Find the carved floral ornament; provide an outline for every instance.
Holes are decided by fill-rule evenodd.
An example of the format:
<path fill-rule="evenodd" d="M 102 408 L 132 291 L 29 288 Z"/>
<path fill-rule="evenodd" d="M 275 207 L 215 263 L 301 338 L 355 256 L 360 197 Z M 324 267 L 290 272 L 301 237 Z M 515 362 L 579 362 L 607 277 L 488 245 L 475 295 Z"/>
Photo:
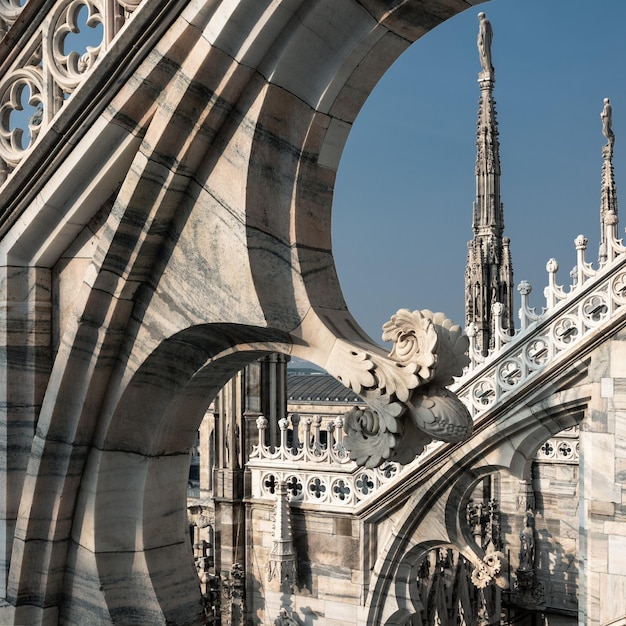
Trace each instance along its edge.
<path fill-rule="evenodd" d="M 501 552 L 496 551 L 485 555 L 484 559 L 480 560 L 476 564 L 471 576 L 472 583 L 479 589 L 484 589 L 493 582 L 502 589 L 508 588 L 508 583 L 505 577 L 501 575 L 502 564 L 504 556 Z"/>
<path fill-rule="evenodd" d="M 360 465 L 376 467 L 389 460 L 405 464 L 421 453 L 426 445 L 434 439 L 454 443 L 469 437 L 473 422 L 465 405 L 444 387 L 453 382 L 453 377 L 461 375 L 469 360 L 467 353 L 469 342 L 460 327 L 440 313 L 400 309 L 383 327 L 383 341 L 393 341 L 393 347 L 387 358 L 350 348 L 334 350 L 328 365 L 329 372 L 366 399 L 368 409 L 354 408 L 346 414 L 344 446 L 350 451 L 350 457 Z"/>

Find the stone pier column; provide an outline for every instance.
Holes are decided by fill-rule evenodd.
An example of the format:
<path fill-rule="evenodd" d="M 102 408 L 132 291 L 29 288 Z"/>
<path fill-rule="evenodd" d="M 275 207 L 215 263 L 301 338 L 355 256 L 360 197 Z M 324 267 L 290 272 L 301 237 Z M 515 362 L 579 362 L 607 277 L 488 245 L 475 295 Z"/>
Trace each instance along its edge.
<path fill-rule="evenodd" d="M 580 578 L 579 623 L 591 626 L 601 626 L 626 617 L 626 331 L 623 331 L 599 348 L 593 363 L 595 367 L 591 372 L 594 379 L 593 394 L 580 434 Z"/>
<path fill-rule="evenodd" d="M 7 576 L 23 483 L 42 401 L 50 371 L 51 355 L 52 304 L 51 299 L 51 273 L 47 268 L 4 267 L 0 269 L 0 364 L 0 483 L 2 490 L 0 497 L 0 582 L 2 594 L 6 598 Z"/>

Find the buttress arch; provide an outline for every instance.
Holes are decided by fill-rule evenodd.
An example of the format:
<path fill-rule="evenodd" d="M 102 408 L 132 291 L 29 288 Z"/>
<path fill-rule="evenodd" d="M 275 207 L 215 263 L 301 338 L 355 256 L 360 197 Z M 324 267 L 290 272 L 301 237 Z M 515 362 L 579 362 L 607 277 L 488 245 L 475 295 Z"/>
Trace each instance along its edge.
<path fill-rule="evenodd" d="M 2 248 L 6 292 L 20 298 L 40 333 L 45 335 L 53 269 L 79 239 L 84 268 L 73 284 L 75 294 L 48 364 L 30 369 L 7 359 L 7 377 L 26 377 L 24 387 L 10 387 L 9 404 L 25 403 L 31 424 L 8 423 L 7 437 L 16 450 L 30 449 L 10 475 L 6 489 L 20 495 L 6 513 L 9 530 L 4 562 L 8 572 L 6 598 L 16 608 L 16 622 L 41 623 L 62 615 L 68 623 L 81 623 L 85 588 L 74 584 L 79 552 L 72 545 L 77 539 L 93 548 L 88 556 L 91 588 L 104 590 L 103 599 L 91 614 L 107 621 L 133 604 L 120 571 L 131 571 L 145 593 L 144 608 L 152 623 L 165 623 L 176 612 L 178 623 L 195 623 L 200 595 L 189 590 L 173 608 L 153 582 L 150 558 L 167 551 L 165 511 L 157 507 L 140 513 L 149 523 L 153 551 L 140 547 L 132 560 L 117 558 L 107 546 L 105 508 L 116 506 L 117 492 L 104 508 L 93 504 L 107 501 L 101 453 L 143 455 L 138 461 L 150 466 L 175 464 L 176 453 L 191 445 L 189 434 L 204 404 L 229 374 L 272 347 L 313 361 L 377 397 L 381 381 L 355 377 L 351 360 L 363 354 L 394 371 L 395 363 L 363 333 L 344 305 L 330 249 L 330 210 L 334 178 L 343 145 L 356 114 L 381 75 L 410 44 L 439 23 L 475 3 L 457 0 L 389 2 L 374 0 L 269 3 L 252 0 L 213 2 L 146 2 L 117 43 L 115 63 L 101 63 L 57 119 L 53 130 L 7 182 Z M 180 379 L 202 380 L 198 386 L 179 383 L 186 392 L 172 397 L 190 411 L 177 450 L 173 448 L 176 409 L 168 417 L 155 410 L 150 416 L 164 445 L 149 448 L 150 434 L 142 442 L 131 424 L 163 392 L 161 374 L 150 369 L 172 345 L 171 358 L 187 364 Z M 32 354 L 28 325 L 13 338 L 24 343 L 24 357 L 46 362 L 45 352 Z M 172 519 L 177 519 L 182 503 L 181 471 L 175 471 Z M 172 584 L 191 580 L 191 563 L 178 560 Z M 132 494 L 149 493 L 150 476 L 142 472 Z M 20 320 L 21 311 L 10 311 L 8 323 Z"/>

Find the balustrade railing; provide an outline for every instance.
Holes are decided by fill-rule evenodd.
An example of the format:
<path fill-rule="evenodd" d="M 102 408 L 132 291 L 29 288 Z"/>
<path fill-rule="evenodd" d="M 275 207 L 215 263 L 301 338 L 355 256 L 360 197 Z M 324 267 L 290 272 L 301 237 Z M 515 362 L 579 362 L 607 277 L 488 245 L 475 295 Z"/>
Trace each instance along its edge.
<path fill-rule="evenodd" d="M 584 259 L 588 240 L 580 234 L 576 239 L 577 264 L 571 274 L 573 281 L 568 291 L 557 284 L 558 263 L 553 258 L 547 262 L 548 285 L 545 289 L 546 306 L 539 315 L 529 306 L 528 298 L 531 288 L 526 281 L 520 282 L 521 305 L 520 312 L 521 328 L 511 335 L 503 331 L 500 324 L 501 304 L 495 307 L 496 330 L 494 347 L 485 357 L 476 349 L 474 328 L 469 328 L 471 364 L 466 374 L 451 387 L 465 403 L 474 419 L 480 416 L 555 360 L 578 344 L 616 314 L 626 303 L 626 249 L 616 237 L 617 217 L 606 220 L 606 258 L 595 268 Z"/>
<path fill-rule="evenodd" d="M 266 418 L 260 416 L 257 420 L 257 427 L 259 431 L 259 444 L 253 451 L 250 458 L 260 458 L 297 463 L 322 463 L 332 465 L 350 463 L 349 453 L 343 445 L 343 419 L 339 418 L 335 420 L 328 421 L 322 429 L 322 418 L 318 416 L 301 420 L 299 414 L 295 413 L 291 415 L 289 420 L 284 418 L 280 419 L 278 423 L 280 431 L 280 443 L 275 446 L 265 444 L 265 435 L 268 422 Z M 301 421 L 303 426 L 303 433 L 299 432 Z"/>
<path fill-rule="evenodd" d="M 0 0 L 0 40 L 11 30 L 20 51 L 0 79 L 0 186 L 20 162 L 26 158 L 73 92 L 85 79 L 133 12 L 142 0 L 60 0 L 55 3 L 30 37 L 24 41 L 20 40 L 20 32 L 30 31 L 18 20 L 27 3 L 19 0 Z"/>
<path fill-rule="evenodd" d="M 537 460 L 551 463 L 568 464 L 578 464 L 580 459 L 579 432 L 579 427 L 575 426 L 561 432 L 558 436 L 547 440 L 539 449 L 536 456 Z"/>
<path fill-rule="evenodd" d="M 559 266 L 556 260 L 552 258 L 547 262 L 548 284 L 544 290 L 546 305 L 539 314 L 530 306 L 529 295 L 533 289 L 528 281 L 521 281 L 517 288 L 521 298 L 521 305 L 519 311 L 520 327 L 511 335 L 504 331 L 499 320 L 502 314 L 502 305 L 496 304 L 494 311 L 496 319 L 494 345 L 485 357 L 476 347 L 476 329 L 471 325 L 466 329 L 470 340 L 470 372 L 503 350 L 506 345 L 518 341 L 520 336 L 528 337 L 527 329 L 555 315 L 555 311 L 563 302 L 571 302 L 578 294 L 588 290 L 590 281 L 607 274 L 612 268 L 621 263 L 626 253 L 622 240 L 617 240 L 617 214 L 610 212 L 605 221 L 606 254 L 603 249 L 603 259 L 595 269 L 585 258 L 588 241 L 582 234 L 574 240 L 577 256 L 577 263 L 570 274 L 572 285 L 567 289 L 557 283 L 557 274 Z M 606 302 L 601 298 L 588 303 L 583 314 L 597 321 L 604 320 Z M 565 340 L 577 332 L 568 326 L 562 333 Z"/>
<path fill-rule="evenodd" d="M 297 413 L 279 420 L 280 440 L 276 445 L 265 444 L 267 421 L 263 416 L 257 419 L 259 444 L 253 448 L 248 464 L 252 472 L 252 490 L 255 497 L 274 499 L 276 487 L 281 480 L 285 482 L 292 502 L 303 502 L 319 504 L 333 503 L 333 507 L 352 506 L 368 498 L 384 484 L 388 483 L 400 472 L 401 466 L 395 463 L 387 463 L 376 469 L 358 468 L 343 445 L 343 418 L 327 421 L 324 425 L 321 416 L 301 419 Z"/>

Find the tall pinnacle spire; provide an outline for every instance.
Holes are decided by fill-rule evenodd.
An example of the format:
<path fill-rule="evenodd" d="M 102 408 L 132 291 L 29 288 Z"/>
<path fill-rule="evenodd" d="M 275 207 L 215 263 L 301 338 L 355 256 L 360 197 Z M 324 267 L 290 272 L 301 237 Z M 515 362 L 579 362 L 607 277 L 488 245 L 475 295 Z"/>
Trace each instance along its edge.
<path fill-rule="evenodd" d="M 474 239 L 468 243 L 468 256 L 466 270 L 466 325 L 474 324 L 477 332 L 476 339 L 477 347 L 485 353 L 492 343 L 495 331 L 494 324 L 493 305 L 497 302 L 504 305 L 501 320 L 504 330 L 513 330 L 512 310 L 513 306 L 513 278 L 508 238 L 503 238 L 504 224 L 503 206 L 500 199 L 500 162 L 497 119 L 493 91 L 495 83 L 495 71 L 492 63 L 491 46 L 493 35 L 491 24 L 484 13 L 478 13 L 479 30 L 477 43 L 482 70 L 478 75 L 480 94 L 477 129 L 476 186 L 476 199 L 473 206 L 473 227 Z"/>
<path fill-rule="evenodd" d="M 601 194 L 601 209 L 600 213 L 601 223 L 601 231 L 599 261 L 603 262 L 607 260 L 607 243 L 606 238 L 609 221 L 613 222 L 617 217 L 618 212 L 617 197 L 617 193 L 614 175 L 613 160 L 613 155 L 615 140 L 615 136 L 612 126 L 612 109 L 609 98 L 604 98 L 604 106 L 601 114 L 602 126 L 602 131 L 607 141 L 602 150 L 603 160 Z"/>

